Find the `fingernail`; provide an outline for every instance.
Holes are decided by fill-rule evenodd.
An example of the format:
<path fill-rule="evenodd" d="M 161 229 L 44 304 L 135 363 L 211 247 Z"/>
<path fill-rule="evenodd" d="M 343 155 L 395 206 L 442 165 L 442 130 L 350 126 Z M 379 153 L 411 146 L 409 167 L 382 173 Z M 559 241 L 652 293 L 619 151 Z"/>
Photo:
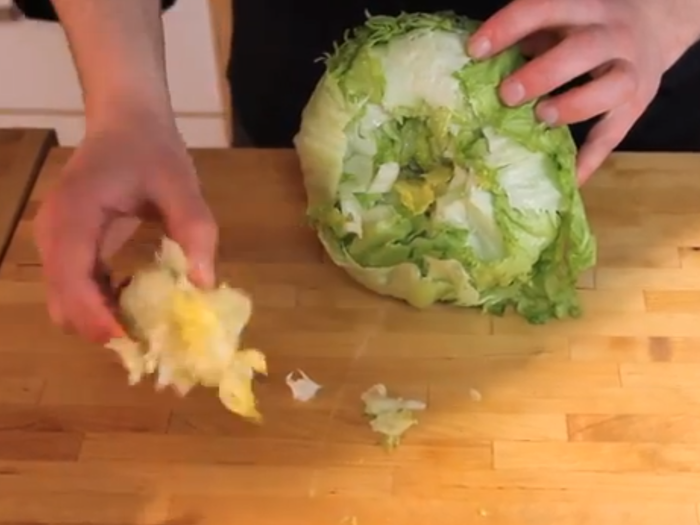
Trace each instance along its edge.
<path fill-rule="evenodd" d="M 203 263 L 194 263 L 192 270 L 192 276 L 196 283 L 201 286 L 205 288 L 210 288 L 214 286 L 215 282 L 214 271 L 210 266 Z"/>
<path fill-rule="evenodd" d="M 480 37 L 471 41 L 468 46 L 468 51 L 470 55 L 474 58 L 478 59 L 486 57 L 490 51 L 492 47 L 490 40 L 484 37 Z"/>
<path fill-rule="evenodd" d="M 553 106 L 546 104 L 542 104 L 537 107 L 536 112 L 538 118 L 543 122 L 548 125 L 552 126 L 556 124 L 558 120 L 559 116 L 558 111 Z"/>
<path fill-rule="evenodd" d="M 520 82 L 512 80 L 506 80 L 501 87 L 501 95 L 504 102 L 510 106 L 516 105 L 523 101 L 525 94 L 525 90 L 523 86 Z"/>

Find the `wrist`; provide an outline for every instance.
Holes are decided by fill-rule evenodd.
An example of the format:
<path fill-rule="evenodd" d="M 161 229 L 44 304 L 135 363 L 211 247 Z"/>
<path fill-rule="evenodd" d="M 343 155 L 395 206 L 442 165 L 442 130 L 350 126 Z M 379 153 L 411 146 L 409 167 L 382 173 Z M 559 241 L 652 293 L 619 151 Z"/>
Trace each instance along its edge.
<path fill-rule="evenodd" d="M 653 13 L 649 13 L 650 26 L 660 36 L 659 45 L 662 51 L 662 56 L 666 70 L 670 69 L 685 53 L 686 51 L 700 40 L 700 0 L 656 0 L 653 4 L 655 8 Z M 647 5 L 652 6 L 651 2 Z"/>
<path fill-rule="evenodd" d="M 89 132 L 124 126 L 128 127 L 139 125 L 149 128 L 156 126 L 165 130 L 175 127 L 175 119 L 167 89 L 149 89 L 148 83 L 140 82 L 134 85 L 123 84 L 118 86 L 113 85 L 106 89 L 86 94 L 85 99 L 86 131 Z"/>

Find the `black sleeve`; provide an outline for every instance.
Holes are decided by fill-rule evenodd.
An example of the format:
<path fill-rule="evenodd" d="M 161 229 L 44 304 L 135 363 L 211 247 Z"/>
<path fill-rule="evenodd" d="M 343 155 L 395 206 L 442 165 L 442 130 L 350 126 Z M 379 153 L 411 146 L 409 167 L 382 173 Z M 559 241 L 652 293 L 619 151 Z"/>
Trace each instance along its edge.
<path fill-rule="evenodd" d="M 29 19 L 56 22 L 58 21 L 57 15 L 55 11 L 51 0 L 13 0 L 18 9 Z M 178 0 L 161 0 L 162 10 L 165 11 L 172 7 Z"/>

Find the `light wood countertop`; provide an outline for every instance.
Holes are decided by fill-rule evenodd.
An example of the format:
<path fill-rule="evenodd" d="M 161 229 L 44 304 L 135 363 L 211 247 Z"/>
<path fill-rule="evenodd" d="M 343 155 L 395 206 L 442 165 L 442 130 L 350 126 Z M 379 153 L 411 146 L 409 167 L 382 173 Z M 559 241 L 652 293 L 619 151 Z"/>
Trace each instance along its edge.
<path fill-rule="evenodd" d="M 9 246 L 11 239 L 45 159 L 51 147 L 56 145 L 56 135 L 51 131 L 31 129 L 0 129 L 0 264 L 3 259 Z"/>
<path fill-rule="evenodd" d="M 700 497 L 700 155 L 615 155 L 585 189 L 585 200 L 600 243 L 599 266 L 581 282 L 585 317 L 533 327 L 511 315 L 493 319 L 475 312 L 444 308 L 419 311 L 361 289 L 325 260 L 318 242 L 303 220 L 304 196 L 294 154 L 280 151 L 195 151 L 194 156 L 222 230 L 220 276 L 253 292 L 255 311 L 245 340 L 268 354 L 271 376 L 256 386 L 266 423 L 259 428 L 223 411 L 213 391 L 198 390 L 181 401 L 169 393 L 155 393 L 151 382 L 129 388 L 124 371 L 111 354 L 51 329 L 45 313 L 37 258 L 30 236 L 32 215 L 69 152 L 58 149 L 51 152 L 0 274 L 0 523 L 216 525 L 383 525 L 698 525 Z M 427 399 L 429 407 L 395 453 L 384 453 L 361 413 L 360 392 L 379 381 L 398 394 Z M 292 401 L 284 376 L 298 367 L 324 386 L 318 398 L 306 404 Z M 157 231 L 147 227 L 116 264 L 124 271 L 149 259 L 157 245 Z"/>

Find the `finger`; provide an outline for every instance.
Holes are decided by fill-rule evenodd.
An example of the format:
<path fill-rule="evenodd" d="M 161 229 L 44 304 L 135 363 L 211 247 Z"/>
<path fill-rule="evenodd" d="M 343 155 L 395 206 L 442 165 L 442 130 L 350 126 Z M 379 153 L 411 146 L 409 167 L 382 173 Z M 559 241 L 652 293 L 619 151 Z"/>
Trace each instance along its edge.
<path fill-rule="evenodd" d="M 62 301 L 61 307 L 65 318 L 68 322 L 68 328 L 73 330 L 82 338 L 97 344 L 103 344 L 113 338 L 124 336 L 124 331 L 117 321 L 110 305 L 98 286 L 90 284 L 80 288 L 75 288 L 69 291 L 64 288 L 58 290 L 58 294 Z"/>
<path fill-rule="evenodd" d="M 605 113 L 615 108 L 622 106 L 634 96 L 638 88 L 637 78 L 634 69 L 625 62 L 619 62 L 604 75 L 581 86 L 573 88 L 562 94 L 540 103 L 535 110 L 539 119 L 551 125 L 561 125 L 581 122 Z"/>
<path fill-rule="evenodd" d="M 74 326 L 70 323 L 60 302 L 57 298 L 62 294 L 49 294 L 47 297 L 47 307 L 49 315 L 53 323 L 68 332 L 74 332 Z M 105 298 L 111 298 L 116 306 L 116 294 L 111 282 L 111 278 L 105 266 L 99 266 L 95 273 L 95 281 L 99 290 L 100 290 Z"/>
<path fill-rule="evenodd" d="M 62 309 L 61 305 L 57 299 L 55 294 L 47 293 L 47 308 L 50 319 L 54 325 L 66 331 L 70 329 Z"/>
<path fill-rule="evenodd" d="M 467 46 L 470 55 L 476 58 L 485 58 L 498 53 L 540 30 L 564 27 L 593 25 L 602 20 L 605 7 L 605 0 L 514 0 L 483 23 L 480 27 L 470 38 Z"/>
<path fill-rule="evenodd" d="M 94 277 L 97 259 L 96 254 L 101 222 L 94 216 L 86 216 L 84 212 L 80 218 L 67 217 L 59 211 L 55 210 L 44 215 L 38 220 L 37 233 L 37 240 L 49 297 L 50 314 L 63 328 L 72 328 L 82 337 L 91 341 L 101 343 L 112 337 L 117 337 L 123 334 L 121 327 L 112 314 L 107 301 Z"/>
<path fill-rule="evenodd" d="M 624 138 L 639 117 L 642 112 L 635 107 L 630 105 L 620 108 L 609 113 L 592 128 L 578 154 L 577 169 L 579 185 L 585 183 L 590 177 L 603 163 L 610 154 Z"/>
<path fill-rule="evenodd" d="M 204 287 L 212 287 L 215 282 L 215 275 L 214 264 L 218 241 L 218 227 L 212 214 L 198 187 L 191 185 L 182 184 L 177 186 L 173 185 L 161 196 L 156 204 L 161 211 L 168 235 L 181 246 L 186 255 L 191 268 L 190 277 L 197 285 Z"/>
<path fill-rule="evenodd" d="M 124 336 L 124 331 L 114 314 L 112 305 L 103 288 L 88 277 L 66 275 L 64 279 L 56 278 L 55 274 L 47 283 L 47 288 L 49 299 L 50 314 L 53 322 L 68 332 L 73 332 L 82 338 L 101 345 L 112 338 Z"/>
<path fill-rule="evenodd" d="M 590 28 L 572 33 L 560 43 L 547 52 L 523 66 L 503 82 L 500 91 L 505 104 L 517 105 L 545 95 L 614 58 L 611 53 L 613 49 L 610 40 L 610 33 L 600 26 L 591 26 Z"/>

